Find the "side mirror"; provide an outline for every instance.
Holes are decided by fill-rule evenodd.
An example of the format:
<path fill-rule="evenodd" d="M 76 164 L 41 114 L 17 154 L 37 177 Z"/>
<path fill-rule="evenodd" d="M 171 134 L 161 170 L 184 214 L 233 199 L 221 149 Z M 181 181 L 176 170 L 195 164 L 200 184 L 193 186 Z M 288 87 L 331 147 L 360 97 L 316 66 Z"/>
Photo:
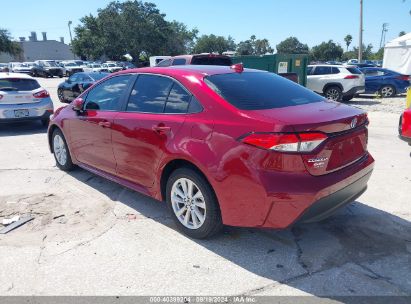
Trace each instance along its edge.
<path fill-rule="evenodd" d="M 79 112 L 83 111 L 84 101 L 82 98 L 76 98 L 72 103 L 72 108 L 74 111 Z"/>

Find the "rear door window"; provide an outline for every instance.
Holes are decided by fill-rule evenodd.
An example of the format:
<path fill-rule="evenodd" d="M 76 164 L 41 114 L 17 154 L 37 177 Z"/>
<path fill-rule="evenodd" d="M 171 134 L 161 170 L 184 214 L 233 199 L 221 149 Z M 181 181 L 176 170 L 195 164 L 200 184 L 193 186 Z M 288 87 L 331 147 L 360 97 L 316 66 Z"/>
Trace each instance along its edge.
<path fill-rule="evenodd" d="M 279 108 L 307 104 L 322 101 L 324 98 L 313 92 L 303 87 L 273 73 L 263 72 L 246 72 L 240 73 L 219 74 L 206 77 L 205 81 L 211 89 L 232 105 L 239 109 L 246 110 L 257 110 Z"/>
<path fill-rule="evenodd" d="M 340 72 L 340 70 L 336 67 L 332 67 L 331 74 L 339 74 Z"/>
<path fill-rule="evenodd" d="M 331 67 L 327 66 L 317 66 L 314 71 L 314 75 L 327 75 L 332 74 L 332 70 Z"/>
<path fill-rule="evenodd" d="M 145 74 L 139 76 L 132 90 L 128 103 L 126 111 L 133 112 L 158 113 L 163 113 L 167 98 L 170 92 L 173 82 L 170 78 L 154 75 L 143 75 Z"/>
<path fill-rule="evenodd" d="M 2 78 L 4 79 L 0 79 L 0 91 L 31 91 L 40 88 L 39 84 L 36 80 L 32 79 L 11 78 Z"/>
<path fill-rule="evenodd" d="M 186 59 L 182 58 L 177 58 L 179 59 L 174 59 L 172 64 L 173 66 L 178 65 L 185 65 L 186 63 Z"/>
<path fill-rule="evenodd" d="M 157 64 L 157 67 L 167 67 L 171 65 L 171 59 L 165 59 L 167 60 L 162 60 L 161 62 Z"/>
<path fill-rule="evenodd" d="M 174 82 L 174 83 L 167 99 L 166 106 L 164 112 L 167 113 L 187 113 L 191 97 L 191 95 L 186 92 L 180 85 Z"/>

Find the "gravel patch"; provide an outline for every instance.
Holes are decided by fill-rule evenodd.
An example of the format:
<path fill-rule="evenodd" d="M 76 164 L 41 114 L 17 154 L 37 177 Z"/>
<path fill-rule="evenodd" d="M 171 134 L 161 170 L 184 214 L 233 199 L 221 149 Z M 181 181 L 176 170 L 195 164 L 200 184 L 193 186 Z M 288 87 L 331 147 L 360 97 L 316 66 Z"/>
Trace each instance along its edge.
<path fill-rule="evenodd" d="M 368 112 L 380 112 L 400 114 L 404 111 L 406 104 L 406 95 L 401 95 L 391 98 L 384 98 L 378 97 L 374 95 L 362 95 L 355 98 L 346 104 L 360 108 Z"/>

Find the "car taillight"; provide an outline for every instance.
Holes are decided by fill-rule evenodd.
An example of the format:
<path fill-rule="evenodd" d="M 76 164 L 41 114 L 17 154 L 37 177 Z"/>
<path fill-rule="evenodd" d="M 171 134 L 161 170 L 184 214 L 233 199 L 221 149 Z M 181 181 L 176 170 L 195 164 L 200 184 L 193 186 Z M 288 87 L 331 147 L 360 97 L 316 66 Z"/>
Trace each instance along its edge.
<path fill-rule="evenodd" d="M 357 75 L 348 75 L 343 79 L 359 79 L 359 76 Z"/>
<path fill-rule="evenodd" d="M 410 81 L 410 76 L 405 75 L 402 75 L 395 77 L 400 80 L 406 81 Z"/>
<path fill-rule="evenodd" d="M 32 95 L 36 98 L 46 98 L 50 96 L 48 92 L 45 90 L 41 90 L 43 91 L 40 91 L 36 93 L 35 93 Z"/>
<path fill-rule="evenodd" d="M 255 133 L 247 135 L 241 138 L 241 141 L 246 144 L 261 148 L 266 149 L 272 150 L 280 152 L 304 152 L 302 153 L 310 152 L 314 150 L 323 142 L 328 138 L 324 133 L 311 133 Z"/>

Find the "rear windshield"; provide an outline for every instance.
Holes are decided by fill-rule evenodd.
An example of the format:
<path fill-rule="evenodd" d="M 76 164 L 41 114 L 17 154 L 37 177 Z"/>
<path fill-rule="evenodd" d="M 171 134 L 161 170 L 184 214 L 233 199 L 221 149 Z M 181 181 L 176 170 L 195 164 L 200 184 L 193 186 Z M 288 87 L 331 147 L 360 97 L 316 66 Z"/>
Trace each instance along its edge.
<path fill-rule="evenodd" d="M 350 73 L 358 75 L 362 74 L 361 70 L 357 68 L 353 67 L 348 67 L 347 69 Z"/>
<path fill-rule="evenodd" d="M 0 91 L 31 91 L 40 88 L 39 84 L 36 80 L 32 79 L 7 78 L 3 78 L 5 79 L 0 79 Z"/>
<path fill-rule="evenodd" d="M 218 57 L 210 56 L 212 57 L 204 56 L 197 56 L 199 57 L 194 56 L 192 59 L 191 64 L 194 65 L 210 65 L 227 66 L 231 66 L 232 64 L 232 62 L 230 58 L 228 57 Z"/>
<path fill-rule="evenodd" d="M 322 101 L 323 97 L 297 84 L 282 77 L 278 76 L 273 73 L 259 72 L 245 72 L 243 73 L 238 73 L 222 74 L 209 76 L 204 80 L 214 91 L 231 104 L 239 109 L 246 110 L 257 110 L 279 108 L 307 104 Z"/>

